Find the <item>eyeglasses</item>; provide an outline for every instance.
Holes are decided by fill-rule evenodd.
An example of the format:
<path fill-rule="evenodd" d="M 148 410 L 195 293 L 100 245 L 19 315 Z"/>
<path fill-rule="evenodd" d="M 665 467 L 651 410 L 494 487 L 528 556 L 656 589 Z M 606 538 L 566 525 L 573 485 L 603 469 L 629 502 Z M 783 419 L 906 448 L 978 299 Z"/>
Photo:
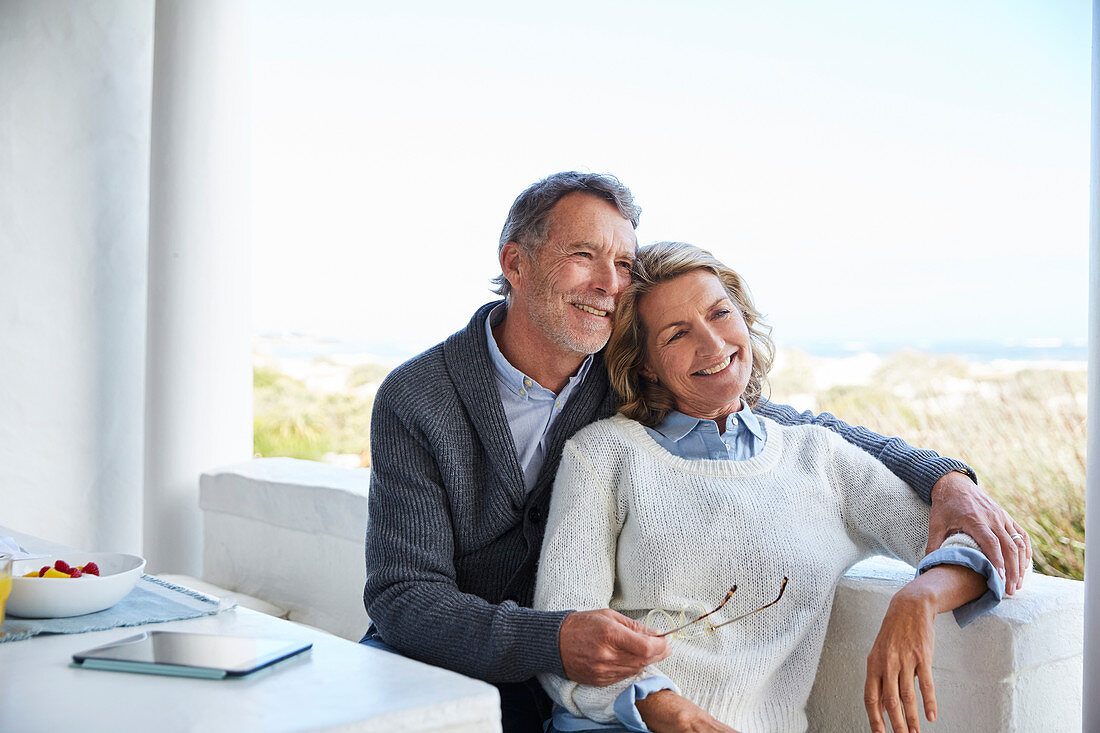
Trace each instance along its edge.
<path fill-rule="evenodd" d="M 778 595 L 774 600 L 746 613 L 718 624 L 711 623 L 709 617 L 721 610 L 731 599 L 737 590 L 737 586 L 733 585 L 724 598 L 713 610 L 707 612 L 701 604 L 695 603 L 684 605 L 679 614 L 679 626 L 673 615 L 662 609 L 653 609 L 646 615 L 646 627 L 657 629 L 657 619 L 663 616 L 668 625 L 675 627 L 656 635 L 660 638 L 669 636 L 673 639 L 681 639 L 694 638 L 717 631 L 721 627 L 734 623 L 778 603 L 782 597 L 789 579 L 784 576 Z M 703 613 L 689 621 L 684 621 L 699 610 Z M 692 629 L 698 622 L 706 622 Z"/>

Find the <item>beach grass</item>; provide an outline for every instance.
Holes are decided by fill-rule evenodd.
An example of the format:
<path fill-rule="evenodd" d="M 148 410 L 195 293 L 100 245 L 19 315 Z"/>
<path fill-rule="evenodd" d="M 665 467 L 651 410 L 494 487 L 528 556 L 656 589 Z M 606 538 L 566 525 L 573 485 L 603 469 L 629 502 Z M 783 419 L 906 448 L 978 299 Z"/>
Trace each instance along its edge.
<path fill-rule="evenodd" d="M 350 386 L 347 392 L 330 392 L 310 389 L 304 382 L 281 373 L 274 368 L 256 366 L 254 370 L 254 453 L 259 456 L 285 456 L 319 461 L 328 454 L 362 454 L 365 461 L 369 453 L 369 428 L 372 400 L 353 391 L 358 384 Z"/>

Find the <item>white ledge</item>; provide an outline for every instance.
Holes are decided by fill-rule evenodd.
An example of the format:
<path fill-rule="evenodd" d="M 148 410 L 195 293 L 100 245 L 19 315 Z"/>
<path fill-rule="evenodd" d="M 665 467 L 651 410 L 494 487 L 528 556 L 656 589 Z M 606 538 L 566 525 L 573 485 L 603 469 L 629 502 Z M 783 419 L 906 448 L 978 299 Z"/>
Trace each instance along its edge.
<path fill-rule="evenodd" d="M 204 581 L 259 598 L 288 610 L 288 617 L 357 641 L 369 623 L 362 605 L 369 470 L 343 468 L 287 458 L 265 458 L 205 473 L 200 480 L 200 503 L 204 518 Z M 961 630 L 948 613 L 936 621 L 937 645 L 933 670 L 939 714 L 936 724 L 922 720 L 922 730 L 979 733 L 1081 731 L 1083 607 L 1083 583 L 1033 574 L 1024 590 Z M 914 574 L 909 565 L 885 558 L 875 558 L 853 566 L 840 583 L 808 712 L 812 730 L 853 731 L 868 728 L 862 700 L 866 660 L 891 596 Z"/>
<path fill-rule="evenodd" d="M 286 610 L 288 619 L 319 628 L 357 642 L 369 625 L 362 599 L 365 577 L 364 548 L 369 470 L 339 468 L 315 462 L 284 458 L 264 458 L 204 473 L 200 479 L 200 504 L 203 514 L 203 580 L 231 591 L 254 596 Z"/>
<path fill-rule="evenodd" d="M 365 535 L 366 499 L 369 482 L 369 469 L 347 469 L 316 462 L 287 458 L 263 458 L 204 473 L 200 479 L 200 506 L 203 511 L 223 513 L 308 533 L 319 533 L 357 542 L 363 541 Z"/>

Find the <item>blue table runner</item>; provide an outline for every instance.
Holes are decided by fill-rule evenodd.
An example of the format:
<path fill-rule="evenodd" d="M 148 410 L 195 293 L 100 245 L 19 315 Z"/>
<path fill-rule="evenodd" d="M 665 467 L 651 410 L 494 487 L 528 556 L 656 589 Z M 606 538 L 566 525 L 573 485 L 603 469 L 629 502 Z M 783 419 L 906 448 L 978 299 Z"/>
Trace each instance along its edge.
<path fill-rule="evenodd" d="M 112 607 L 98 612 L 78 616 L 61 618 L 27 619 L 8 615 L 5 621 L 0 643 L 27 639 L 39 634 L 61 634 L 80 633 L 186 619 L 214 614 L 237 605 L 233 603 L 223 606 L 218 599 L 181 586 L 175 585 L 154 576 L 143 574 L 131 592 Z"/>

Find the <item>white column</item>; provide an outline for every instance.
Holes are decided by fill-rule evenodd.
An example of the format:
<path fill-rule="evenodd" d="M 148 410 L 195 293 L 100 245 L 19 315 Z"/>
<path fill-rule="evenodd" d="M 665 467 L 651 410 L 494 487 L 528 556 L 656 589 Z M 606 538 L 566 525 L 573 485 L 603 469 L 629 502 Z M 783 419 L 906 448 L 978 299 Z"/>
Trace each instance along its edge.
<path fill-rule="evenodd" d="M 144 550 L 150 571 L 201 575 L 202 537 L 197 485 L 201 471 L 250 458 L 252 445 L 251 402 L 251 323 L 249 219 L 249 93 L 247 0 L 157 0 L 155 16 L 150 187 L 148 311 L 146 383 Z"/>
<path fill-rule="evenodd" d="M 1083 731 L 1100 731 L 1100 589 L 1096 586 L 1100 578 L 1100 0 L 1094 0 L 1092 20 L 1092 132 L 1091 136 L 1089 314 L 1088 324 L 1089 344 L 1086 506 L 1085 606 L 1084 648 Z"/>

